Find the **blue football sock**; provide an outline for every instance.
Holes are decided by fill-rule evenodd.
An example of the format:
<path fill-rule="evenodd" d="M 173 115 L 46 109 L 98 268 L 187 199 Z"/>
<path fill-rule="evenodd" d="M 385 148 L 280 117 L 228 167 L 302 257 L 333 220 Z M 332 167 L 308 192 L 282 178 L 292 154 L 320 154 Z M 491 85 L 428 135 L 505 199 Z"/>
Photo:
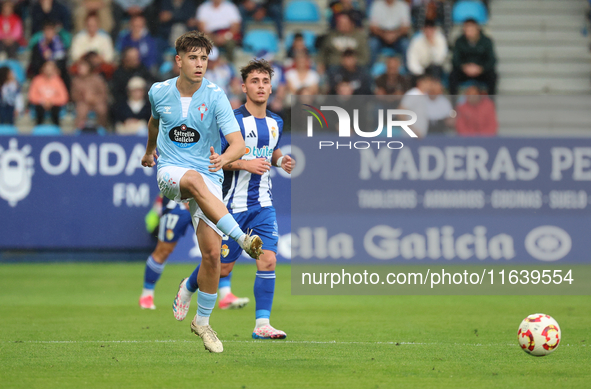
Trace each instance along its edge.
<path fill-rule="evenodd" d="M 229 236 L 236 241 L 245 233 L 241 230 L 236 221 L 232 216 L 232 215 L 228 213 L 220 219 L 216 225 L 217 228 L 225 234 Z"/>
<path fill-rule="evenodd" d="M 231 287 L 231 282 L 232 274 L 231 272 L 228 276 L 220 278 L 219 284 L 218 288 L 229 287 Z"/>
<path fill-rule="evenodd" d="M 264 318 L 269 319 L 272 307 L 275 285 L 275 270 L 271 271 L 257 271 L 254 286 L 254 294 L 256 302 L 256 319 Z"/>
<path fill-rule="evenodd" d="M 193 293 L 197 291 L 198 287 L 197 278 L 200 266 L 199 264 L 187 280 L 186 286 L 187 290 L 188 290 Z"/>
<path fill-rule="evenodd" d="M 160 277 L 165 265 L 163 262 L 163 264 L 157 263 L 154 259 L 150 255 L 146 262 L 145 272 L 144 279 L 144 289 L 154 289 L 156 284 Z"/>

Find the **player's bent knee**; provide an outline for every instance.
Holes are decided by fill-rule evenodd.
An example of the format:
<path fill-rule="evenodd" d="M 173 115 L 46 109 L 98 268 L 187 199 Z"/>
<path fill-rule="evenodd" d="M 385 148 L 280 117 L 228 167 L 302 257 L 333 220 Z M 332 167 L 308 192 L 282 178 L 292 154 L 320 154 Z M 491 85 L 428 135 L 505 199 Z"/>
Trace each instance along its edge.
<path fill-rule="evenodd" d="M 270 271 L 275 270 L 277 261 L 275 253 L 271 251 L 264 250 L 264 252 L 261 256 L 257 262 L 257 269 L 263 271 Z"/>

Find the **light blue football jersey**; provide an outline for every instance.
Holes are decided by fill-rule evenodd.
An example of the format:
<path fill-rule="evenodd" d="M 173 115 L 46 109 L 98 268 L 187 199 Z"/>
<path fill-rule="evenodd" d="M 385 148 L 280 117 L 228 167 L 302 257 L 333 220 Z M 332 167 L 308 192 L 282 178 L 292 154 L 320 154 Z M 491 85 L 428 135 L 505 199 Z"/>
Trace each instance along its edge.
<path fill-rule="evenodd" d="M 158 169 L 167 166 L 174 166 L 192 169 L 208 177 L 214 182 L 221 186 L 223 181 L 223 171 L 213 172 L 208 171 L 210 152 L 210 147 L 213 146 L 216 153 L 221 154 L 221 134 L 226 135 L 240 130 L 227 96 L 221 88 L 204 78 L 200 87 L 194 94 L 190 103 L 187 115 L 183 118 L 183 113 L 180 93 L 176 87 L 177 77 L 153 85 L 148 93 L 153 117 L 159 120 L 159 132 L 157 140 L 158 155 Z"/>

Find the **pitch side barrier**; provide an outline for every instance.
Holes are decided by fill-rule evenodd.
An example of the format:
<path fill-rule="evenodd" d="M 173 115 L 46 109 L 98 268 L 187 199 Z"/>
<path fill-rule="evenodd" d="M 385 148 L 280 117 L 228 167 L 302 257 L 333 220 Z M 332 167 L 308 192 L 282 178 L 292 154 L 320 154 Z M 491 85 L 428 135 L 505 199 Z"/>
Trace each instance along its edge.
<path fill-rule="evenodd" d="M 291 255 L 292 259 L 292 292 L 301 294 L 420 293 L 484 293 L 483 284 L 495 285 L 486 293 L 589 293 L 591 289 L 588 283 L 591 241 L 591 138 L 531 138 L 432 136 L 414 138 L 402 131 L 398 136 L 388 136 L 387 121 L 413 119 L 412 115 L 384 117 L 382 131 L 370 137 L 372 131 L 354 123 L 353 117 L 362 117 L 363 113 L 349 110 L 349 130 L 342 133 L 344 113 L 334 109 L 338 102 L 325 100 L 299 110 L 301 117 L 292 119 L 292 148 L 304 157 L 305 163 L 299 174 L 292 177 Z M 401 287 L 416 279 L 422 289 Z M 526 285 L 532 290 L 514 289 Z M 397 283 L 397 273 L 405 273 Z M 349 101 L 349 108 L 356 106 Z"/>
<path fill-rule="evenodd" d="M 146 139 L 141 137 L 87 135 L 83 136 L 39 137 L 25 136 L 0 136 L 0 251 L 24 252 L 50 250 L 109 251 L 109 259 L 116 258 L 116 250 L 151 250 L 155 245 L 155 241 L 146 230 L 144 220 L 158 192 L 156 181 L 156 169 L 142 168 L 140 162 L 145 150 Z M 279 174 L 274 167 L 272 171 L 277 212 L 285 228 L 289 228 L 290 201 L 290 180 Z M 290 136 L 283 136 L 282 144 L 289 153 Z M 18 261 L 19 255 L 2 256 Z"/>

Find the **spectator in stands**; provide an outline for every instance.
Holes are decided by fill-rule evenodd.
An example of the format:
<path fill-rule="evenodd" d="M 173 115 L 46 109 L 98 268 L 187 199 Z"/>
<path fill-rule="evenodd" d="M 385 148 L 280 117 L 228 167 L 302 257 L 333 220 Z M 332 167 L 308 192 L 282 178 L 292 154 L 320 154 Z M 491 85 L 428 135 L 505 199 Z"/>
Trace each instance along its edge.
<path fill-rule="evenodd" d="M 14 4 L 10 1 L 4 1 L 2 4 L 2 12 L 0 16 L 0 52 L 3 52 L 9 58 L 15 58 L 19 47 L 24 43 L 24 34 L 22 21 L 20 17 L 14 13 Z"/>
<path fill-rule="evenodd" d="M 449 99 L 443 95 L 443 87 L 441 82 L 439 79 L 433 78 L 432 80 L 431 89 L 429 93 L 429 98 L 427 101 L 427 108 L 429 123 L 429 134 L 443 134 L 454 128 L 455 119 L 455 112 Z"/>
<path fill-rule="evenodd" d="M 466 101 L 457 107 L 456 128 L 458 135 L 467 136 L 494 136 L 497 132 L 498 125 L 494 103 L 487 95 L 481 95 L 481 91 L 477 85 L 471 84 L 465 91 Z"/>
<path fill-rule="evenodd" d="M 59 126 L 59 114 L 62 107 L 68 102 L 69 98 L 65 83 L 59 75 L 59 71 L 54 61 L 48 60 L 42 65 L 41 74 L 34 77 L 29 88 L 28 97 L 29 101 L 34 107 L 36 114 L 36 125 L 43 124 L 46 112 L 50 111 L 52 123 Z"/>
<path fill-rule="evenodd" d="M 355 95 L 372 95 L 371 87 L 373 82 L 370 75 L 365 68 L 360 67 L 357 62 L 357 55 L 355 51 L 351 49 L 346 49 L 341 57 L 341 65 L 328 71 L 329 94 L 333 94 L 338 93 L 336 86 L 342 81 L 346 80 L 350 87 L 352 88 Z"/>
<path fill-rule="evenodd" d="M 355 50 L 357 57 L 357 61 L 359 65 L 364 66 L 368 64 L 370 58 L 367 43 L 367 36 L 364 31 L 356 29 L 351 17 L 348 13 L 343 13 L 337 16 L 336 30 L 328 33 L 323 40 L 319 55 L 319 60 L 321 64 L 325 66 L 327 70 L 338 67 L 341 63 L 343 53 L 347 50 Z"/>
<path fill-rule="evenodd" d="M 97 13 L 93 12 L 88 14 L 86 18 L 86 29 L 81 31 L 74 36 L 71 47 L 71 58 L 73 61 L 77 61 L 89 52 L 95 52 L 100 58 L 103 63 L 112 63 L 114 60 L 114 51 L 112 39 L 106 32 L 99 30 L 99 18 Z"/>
<path fill-rule="evenodd" d="M 424 138 L 427 134 L 429 130 L 428 105 L 429 96 L 428 95 L 431 91 L 433 81 L 431 75 L 425 74 L 418 77 L 416 83 L 416 87 L 406 92 L 400 104 L 400 109 L 412 110 L 417 116 L 417 120 L 414 124 L 410 126 L 411 130 L 420 138 Z M 409 116 L 403 115 L 398 119 L 403 120 L 408 120 Z"/>
<path fill-rule="evenodd" d="M 362 28 L 365 15 L 363 11 L 359 2 L 355 0 L 334 0 L 330 2 L 329 7 L 331 15 L 330 16 L 330 29 L 332 30 L 336 29 L 337 21 L 338 16 L 344 13 L 348 14 L 354 24 L 356 28 Z"/>
<path fill-rule="evenodd" d="M 450 94 L 455 95 L 461 83 L 471 80 L 486 84 L 488 94 L 492 95 L 496 94 L 496 89 L 497 75 L 495 69 L 496 63 L 496 59 L 492 40 L 481 32 L 480 27 L 474 19 L 467 19 L 463 25 L 463 35 L 458 38 L 454 46 L 453 59 L 453 69 L 449 78 L 450 90 Z"/>
<path fill-rule="evenodd" d="M 152 75 L 149 71 L 141 62 L 140 54 L 138 49 L 134 47 L 130 47 L 125 49 L 121 57 L 121 64 L 118 69 L 114 72 L 111 82 L 111 92 L 116 101 L 123 99 L 127 96 L 126 87 L 130 79 L 135 76 L 138 76 L 147 81 L 150 87 L 153 81 Z"/>
<path fill-rule="evenodd" d="M 432 22 L 437 26 L 441 27 L 446 38 L 448 37 L 453 25 L 452 16 L 452 10 L 453 6 L 451 0 L 418 0 L 418 4 L 414 6 L 412 12 L 415 30 L 422 30 L 426 22 Z"/>
<path fill-rule="evenodd" d="M 164 73 L 160 75 L 159 80 L 163 81 L 166 80 L 176 77 L 180 75 L 180 69 L 176 63 L 176 61 L 173 56 L 171 63 L 170 69 Z"/>
<path fill-rule="evenodd" d="M 147 84 L 145 80 L 137 76 L 131 78 L 127 86 L 127 100 L 119 104 L 115 104 L 112 108 L 112 113 L 115 124 L 115 129 L 118 134 L 125 135 L 142 135 L 147 134 L 147 124 L 151 114 L 150 104 L 147 98 Z"/>
<path fill-rule="evenodd" d="M 67 7 L 55 0 L 39 0 L 33 3 L 30 10 L 31 20 L 31 35 L 32 35 L 41 30 L 47 21 L 52 21 L 62 28 L 66 31 L 71 31 L 72 27 L 71 15 Z"/>
<path fill-rule="evenodd" d="M 283 21 L 282 0 L 243 0 L 240 2 L 239 9 L 241 14 L 242 20 L 252 19 L 256 22 L 261 22 L 268 16 L 275 24 L 275 25 L 279 39 L 283 39 L 283 30 L 282 23 Z M 244 35 L 244 24 L 243 24 L 241 33 Z"/>
<path fill-rule="evenodd" d="M 99 29 L 107 33 L 112 31 L 114 24 L 113 16 L 111 10 L 111 0 L 69 0 L 75 4 L 73 13 L 74 25 L 74 31 L 77 33 L 83 30 L 86 26 L 86 18 L 88 14 L 93 13 L 97 14 L 99 22 Z"/>
<path fill-rule="evenodd" d="M 418 34 L 412 39 L 407 52 L 407 61 L 408 69 L 414 76 L 418 76 L 424 74 L 426 69 L 430 67 L 431 75 L 441 77 L 443 74 L 443 65 L 448 52 L 448 47 L 447 42 L 444 36 L 435 26 L 433 21 L 428 20 L 425 24 L 422 33 Z"/>
<path fill-rule="evenodd" d="M 9 67 L 5 66 L 0 67 L 0 124 L 14 124 L 15 117 L 23 108 L 23 103 L 19 85 L 13 73 Z"/>
<path fill-rule="evenodd" d="M 146 26 L 146 18 L 142 15 L 134 15 L 131 19 L 129 24 L 130 28 L 128 32 L 124 33 L 118 40 L 117 45 L 117 50 L 122 51 L 130 47 L 134 47 L 138 49 L 140 53 L 141 61 L 148 69 L 155 71 L 155 68 L 160 61 L 160 57 L 155 40 L 150 34 Z"/>
<path fill-rule="evenodd" d="M 196 27 L 195 20 L 193 19 L 196 12 L 197 6 L 195 2 L 191 0 L 162 0 L 160 6 L 159 19 L 160 23 L 158 33 L 161 38 L 168 42 L 171 47 L 174 47 L 174 44 L 177 37 L 188 31 L 191 27 Z"/>
<path fill-rule="evenodd" d="M 221 49 L 229 61 L 233 63 L 233 53 L 235 46 L 241 42 L 241 27 L 242 19 L 238 8 L 234 4 L 227 0 L 207 0 L 198 7 L 196 17 L 199 31 L 205 32 L 213 41 L 215 46 Z"/>
<path fill-rule="evenodd" d="M 80 58 L 89 63 L 93 72 L 101 76 L 106 80 L 110 80 L 112 77 L 115 70 L 114 64 L 108 63 L 103 62 L 102 57 L 95 52 L 94 51 L 90 51 Z M 70 69 L 70 74 L 77 74 L 77 63 L 74 63 Z"/>
<path fill-rule="evenodd" d="M 34 44 L 31 48 L 31 59 L 28 70 L 28 75 L 31 77 L 39 74 L 43 65 L 47 61 L 53 61 L 64 79 L 65 84 L 69 86 L 69 79 L 67 76 L 66 62 L 67 58 L 67 48 L 62 38 L 57 32 L 58 25 L 53 21 L 50 20 L 45 22 L 41 36 L 37 39 L 31 39 L 30 44 Z"/>
<path fill-rule="evenodd" d="M 288 91 L 291 94 L 296 94 L 299 89 L 306 88 L 314 95 L 318 94 L 320 80 L 320 76 L 315 70 L 311 69 L 311 62 L 309 56 L 304 53 L 300 53 L 295 58 L 295 67 L 287 71 L 285 75 Z"/>
<path fill-rule="evenodd" d="M 287 51 L 286 57 L 293 60 L 298 54 L 304 54 L 308 55 L 309 53 L 308 49 L 306 46 L 303 34 L 300 32 L 295 32 L 293 40 L 291 47 Z"/>
<path fill-rule="evenodd" d="M 242 103 L 242 97 L 241 80 L 234 69 L 224 58 L 219 55 L 219 50 L 215 47 L 213 47 L 209 55 L 207 70 L 207 80 L 219 86 L 226 94 L 231 104 L 233 109 L 239 108 Z"/>
<path fill-rule="evenodd" d="M 410 89 L 410 82 L 408 77 L 401 75 L 399 71 L 401 63 L 400 58 L 401 57 L 393 56 L 386 59 L 386 72 L 378 77 L 375 82 L 375 95 L 402 95 Z"/>
<path fill-rule="evenodd" d="M 370 64 L 374 64 L 383 47 L 393 49 L 396 53 L 405 57 L 409 42 L 407 37 L 411 24 L 411 18 L 409 5 L 404 0 L 375 0 L 372 5 L 369 13 L 370 25 L 370 31 L 372 35 L 369 42 L 371 49 L 371 59 Z"/>
<path fill-rule="evenodd" d="M 86 59 L 80 59 L 77 65 L 77 73 L 72 82 L 72 87 L 71 96 L 76 108 L 76 128 L 81 130 L 86 128 L 88 115 L 90 111 L 95 112 L 97 119 L 97 123 L 105 129 L 108 125 L 108 108 L 107 103 L 108 97 L 108 90 L 106 82 L 101 76 L 93 72 L 91 64 Z"/>
<path fill-rule="evenodd" d="M 135 16 L 142 15 L 151 20 L 153 24 L 157 24 L 158 20 L 158 16 L 155 12 L 158 8 L 152 4 L 155 0 L 113 0 L 111 6 L 113 17 L 115 24 L 111 34 L 114 40 L 117 38 L 122 28 L 123 23 L 127 20 L 131 20 Z M 156 31 L 153 28 L 152 31 Z"/>

